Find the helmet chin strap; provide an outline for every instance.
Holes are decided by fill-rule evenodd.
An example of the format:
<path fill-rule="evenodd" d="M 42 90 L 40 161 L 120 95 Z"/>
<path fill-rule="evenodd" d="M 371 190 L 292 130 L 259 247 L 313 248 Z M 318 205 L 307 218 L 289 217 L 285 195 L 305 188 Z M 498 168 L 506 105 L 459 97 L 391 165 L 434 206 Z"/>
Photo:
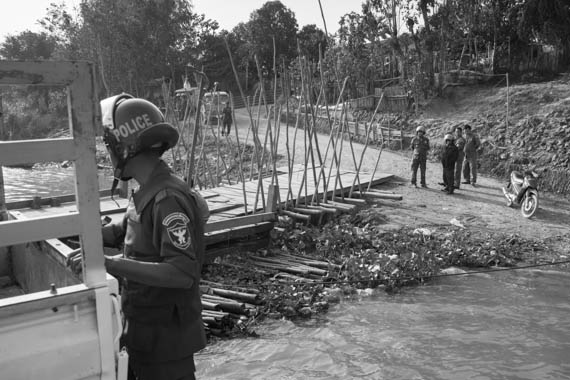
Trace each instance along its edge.
<path fill-rule="evenodd" d="M 118 164 L 117 168 L 115 168 L 113 176 L 113 180 L 111 190 L 111 198 L 113 198 L 116 189 L 120 180 L 121 180 L 122 174 L 125 164 L 124 162 L 120 164 Z"/>

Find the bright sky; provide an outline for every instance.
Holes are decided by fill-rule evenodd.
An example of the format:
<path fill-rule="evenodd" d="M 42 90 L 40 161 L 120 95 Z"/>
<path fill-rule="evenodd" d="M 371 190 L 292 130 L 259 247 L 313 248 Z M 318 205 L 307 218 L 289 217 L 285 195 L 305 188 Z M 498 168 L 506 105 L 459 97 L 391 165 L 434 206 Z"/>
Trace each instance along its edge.
<path fill-rule="evenodd" d="M 40 31 L 37 21 L 45 16 L 50 3 L 60 4 L 64 3 L 71 9 L 81 1 L 79 0 L 3 0 L 0 15 L 0 43 L 9 34 L 17 34 L 25 30 Z M 221 29 L 230 30 L 240 22 L 247 22 L 252 11 L 260 8 L 267 0 L 192 0 L 195 12 L 205 14 L 207 18 L 218 21 Z M 338 31 L 338 22 L 341 16 L 352 11 L 360 12 L 363 0 L 321 0 L 329 34 Z M 324 31 L 318 0 L 282 0 L 283 4 L 294 12 L 300 28 L 308 24 L 315 24 Z"/>
<path fill-rule="evenodd" d="M 194 8 L 197 13 L 203 13 L 208 18 L 218 21 L 221 29 L 231 30 L 236 25 L 241 22 L 247 22 L 251 13 L 256 10 L 262 7 L 268 0 L 193 0 Z M 314 24 L 324 31 L 324 27 L 318 0 L 281 0 L 282 3 L 294 13 L 300 29 L 305 25 L 310 24 Z M 352 11 L 360 13 L 363 0 L 321 0 L 322 7 L 326 22 L 327 29 L 329 33 L 335 33 L 339 28 L 338 22 L 343 15 Z"/>

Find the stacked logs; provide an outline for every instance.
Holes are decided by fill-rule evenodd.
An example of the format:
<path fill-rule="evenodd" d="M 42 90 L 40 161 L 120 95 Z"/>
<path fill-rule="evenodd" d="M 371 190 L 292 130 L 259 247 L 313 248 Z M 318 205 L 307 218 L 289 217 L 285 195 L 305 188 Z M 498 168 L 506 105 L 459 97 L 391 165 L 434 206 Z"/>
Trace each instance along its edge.
<path fill-rule="evenodd" d="M 206 281 L 201 281 L 201 287 L 202 319 L 208 334 L 221 337 L 226 336 L 237 327 L 241 328 L 247 326 L 247 322 L 258 314 L 258 306 L 261 302 L 260 292 L 255 289 L 240 289 L 240 291 L 223 289 L 220 284 Z"/>

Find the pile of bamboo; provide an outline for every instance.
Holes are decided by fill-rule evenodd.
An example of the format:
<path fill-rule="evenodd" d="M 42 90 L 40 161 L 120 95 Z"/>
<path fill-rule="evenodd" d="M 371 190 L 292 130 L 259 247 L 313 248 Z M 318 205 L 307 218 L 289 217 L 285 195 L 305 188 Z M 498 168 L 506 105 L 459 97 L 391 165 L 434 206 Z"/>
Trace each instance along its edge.
<path fill-rule="evenodd" d="M 251 319 L 257 315 L 259 311 L 258 306 L 261 302 L 261 297 L 258 290 L 254 289 L 250 289 L 230 290 L 222 288 L 220 284 L 206 281 L 201 281 L 201 287 L 202 319 L 207 332 L 212 335 L 221 337 L 226 336 L 237 327 L 243 329 Z"/>
<path fill-rule="evenodd" d="M 341 268 L 339 265 L 317 260 L 303 256 L 281 253 L 279 255 L 262 257 L 253 255 L 249 257 L 251 264 L 259 268 L 275 272 L 273 279 L 279 282 L 285 282 L 298 281 L 303 282 L 320 281 L 324 281 L 337 278 L 337 274 Z"/>

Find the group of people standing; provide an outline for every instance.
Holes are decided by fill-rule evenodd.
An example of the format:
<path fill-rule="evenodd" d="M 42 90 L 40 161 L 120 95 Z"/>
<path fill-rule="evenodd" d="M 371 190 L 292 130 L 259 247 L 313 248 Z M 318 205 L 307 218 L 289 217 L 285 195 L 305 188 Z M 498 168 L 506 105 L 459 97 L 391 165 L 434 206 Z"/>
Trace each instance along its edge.
<path fill-rule="evenodd" d="M 453 194 L 455 189 L 460 189 L 460 184 L 470 184 L 475 186 L 477 181 L 477 164 L 478 154 L 481 144 L 479 137 L 472 130 L 472 128 L 468 123 L 462 128 L 458 125 L 453 132 L 447 133 L 444 137 L 444 147 L 441 154 L 441 161 L 443 168 L 443 182 L 439 183 L 447 194 Z M 427 155 L 430 148 L 430 144 L 429 140 L 426 136 L 425 126 L 418 126 L 416 129 L 416 136 L 412 139 L 411 146 L 413 153 L 411 166 L 412 172 L 411 185 L 417 188 L 417 172 L 420 168 L 420 181 L 421 187 L 427 187 L 425 175 L 426 171 Z M 464 181 L 461 183 L 461 176 L 463 172 Z M 465 131 L 465 136 L 463 136 L 463 128 Z"/>

